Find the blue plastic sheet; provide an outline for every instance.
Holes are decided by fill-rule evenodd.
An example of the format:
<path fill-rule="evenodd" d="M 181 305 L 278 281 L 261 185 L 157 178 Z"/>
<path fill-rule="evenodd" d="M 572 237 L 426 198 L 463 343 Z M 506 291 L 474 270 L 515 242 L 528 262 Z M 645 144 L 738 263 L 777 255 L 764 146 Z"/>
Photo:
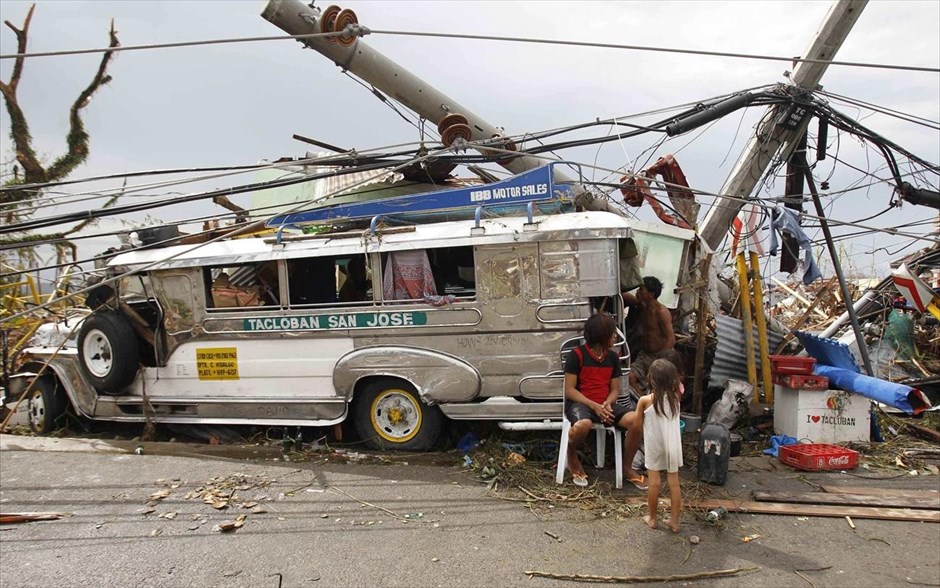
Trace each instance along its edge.
<path fill-rule="evenodd" d="M 796 438 L 784 435 L 773 435 L 770 439 L 771 446 L 762 452 L 766 455 L 770 455 L 774 457 L 779 457 L 779 447 L 787 445 L 796 444 L 799 442 Z"/>
<path fill-rule="evenodd" d="M 836 367 L 860 373 L 861 372 L 848 346 L 836 340 L 824 338 L 802 331 L 795 332 L 798 339 L 810 356 L 816 359 L 818 363 Z"/>
<path fill-rule="evenodd" d="M 460 440 L 457 445 L 457 449 L 461 452 L 466 453 L 476 448 L 480 445 L 480 440 L 477 434 L 473 432 L 467 432 Z"/>
<path fill-rule="evenodd" d="M 839 389 L 858 394 L 875 401 L 898 409 L 914 416 L 931 407 L 928 399 L 919 389 L 863 375 L 847 345 L 831 339 L 822 338 L 809 333 L 797 331 L 796 335 L 810 356 L 816 358 L 818 362 L 814 371 L 818 375 L 828 377 L 832 388 Z"/>
<path fill-rule="evenodd" d="M 875 378 L 844 369 L 821 364 L 817 364 L 814 372 L 819 375 L 828 377 L 831 387 L 859 394 L 870 399 L 893 407 L 913 415 L 919 414 L 930 407 L 929 399 L 919 390 L 912 387 Z"/>

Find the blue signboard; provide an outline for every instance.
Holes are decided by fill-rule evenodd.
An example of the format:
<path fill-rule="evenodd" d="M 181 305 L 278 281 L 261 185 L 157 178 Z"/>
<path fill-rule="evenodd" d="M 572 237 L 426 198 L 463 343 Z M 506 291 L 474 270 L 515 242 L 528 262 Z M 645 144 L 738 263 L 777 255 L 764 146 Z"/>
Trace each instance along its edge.
<path fill-rule="evenodd" d="M 529 202 L 551 201 L 561 206 L 570 205 L 574 199 L 573 186 L 568 184 L 556 185 L 553 180 L 552 164 L 548 164 L 498 182 L 476 186 L 377 199 L 360 202 L 318 207 L 314 209 L 277 216 L 268 221 L 267 226 L 272 227 L 361 219 L 369 219 L 378 215 L 385 215 L 402 217 L 432 215 L 464 210 L 471 213 L 478 206 L 498 208 L 502 212 L 523 207 Z"/>

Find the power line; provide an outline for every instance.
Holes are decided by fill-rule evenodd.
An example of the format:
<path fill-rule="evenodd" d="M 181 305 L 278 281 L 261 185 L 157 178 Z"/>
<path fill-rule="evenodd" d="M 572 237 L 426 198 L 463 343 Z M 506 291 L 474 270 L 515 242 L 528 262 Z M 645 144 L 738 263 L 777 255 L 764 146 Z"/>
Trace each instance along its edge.
<path fill-rule="evenodd" d="M 222 171 L 251 170 L 271 166 L 272 164 L 264 163 L 260 164 L 206 167 L 173 168 L 169 169 L 145 170 L 87 177 L 71 180 L 63 180 L 51 182 L 28 184 L 14 184 L 0 187 L 0 193 L 14 191 L 26 190 L 69 185 L 80 183 L 142 176 L 159 175 L 172 175 L 184 173 L 202 173 Z"/>
<path fill-rule="evenodd" d="M 308 182 L 322 178 L 359 172 L 382 169 L 389 166 L 386 162 L 362 165 L 356 168 L 337 170 L 325 173 L 306 175 L 294 178 L 286 178 L 265 182 L 260 182 L 161 200 L 156 202 L 139 203 L 110 208 L 68 213 L 37 219 L 28 220 L 10 224 L 0 228 L 0 234 L 18 231 L 29 230 L 73 222 L 79 222 L 104 217 L 196 201 L 221 196 L 227 196 Z"/>
<path fill-rule="evenodd" d="M 344 32 L 314 33 L 294 35 L 284 35 L 253 37 L 239 37 L 179 42 L 121 46 L 110 48 L 97 48 L 26 53 L 6 54 L 0 55 L 0 59 L 11 59 L 64 56 L 104 53 L 111 53 L 158 49 L 239 43 L 282 40 L 301 40 L 315 38 L 339 37 Z"/>
<path fill-rule="evenodd" d="M 828 91 L 816 90 L 815 93 L 821 95 L 848 103 L 858 107 L 863 107 L 873 111 L 900 119 L 912 123 L 921 125 L 934 130 L 940 130 L 940 122 L 871 103 L 862 100 L 841 95 Z"/>
<path fill-rule="evenodd" d="M 935 73 L 940 73 L 940 68 L 918 66 L 809 59 L 768 55 L 620 44 L 535 38 L 408 31 L 374 30 L 362 26 L 348 27 L 349 33 L 355 36 L 374 34 L 435 38 L 477 40 L 582 47 L 654 52 L 784 62 L 792 64 L 801 63 L 818 63 L 827 65 Z M 224 44 L 337 37 L 347 34 L 345 30 L 340 32 L 252 37 L 240 37 L 165 43 L 123 46 L 119 47 L 8 54 L 0 55 L 0 59 L 12 59 L 93 54 L 97 53 L 134 51 Z"/>
<path fill-rule="evenodd" d="M 408 31 L 371 30 L 371 34 L 381 34 L 393 36 L 409 36 L 454 39 L 480 40 L 569 46 L 629 50 L 698 55 L 784 62 L 791 63 L 817 63 L 832 66 L 842 66 L 940 73 L 940 68 L 933 68 L 914 66 L 811 59 L 754 54 L 697 50 L 607 43 L 500 36 L 450 33 L 436 33 Z"/>
<path fill-rule="evenodd" d="M 154 261 L 143 266 L 105 279 L 93 285 L 83 288 L 65 296 L 50 300 L 43 304 L 0 318 L 0 326 L 4 323 L 46 308 L 62 300 L 86 293 L 99 286 L 116 282 L 127 276 L 142 272 L 208 245 L 264 226 L 264 224 L 274 216 L 270 216 L 236 227 L 206 241 L 181 250 L 165 258 Z M 433 158 L 439 154 L 447 151 L 451 148 L 438 150 L 413 158 L 393 167 L 390 171 L 395 172 L 413 164 Z M 342 187 L 327 195 L 332 196 L 350 188 L 362 185 L 372 178 L 366 178 L 355 182 L 351 185 Z M 299 203 L 277 214 L 283 214 L 295 212 L 302 209 L 307 203 Z M 341 175 L 337 172 L 332 175 Z M 315 179 L 312 175 L 309 179 Z"/>

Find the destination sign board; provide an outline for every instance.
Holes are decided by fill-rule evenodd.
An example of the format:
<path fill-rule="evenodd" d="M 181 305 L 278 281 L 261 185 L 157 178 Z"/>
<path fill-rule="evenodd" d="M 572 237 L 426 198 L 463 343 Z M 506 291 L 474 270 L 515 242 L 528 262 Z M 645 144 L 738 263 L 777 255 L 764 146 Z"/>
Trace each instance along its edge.
<path fill-rule="evenodd" d="M 367 313 L 333 314 L 311 315 L 303 316 L 248 318 L 243 319 L 243 329 L 247 331 L 302 331 L 344 329 L 381 328 L 420 326 L 427 324 L 427 314 L 423 312 L 370 312 Z"/>

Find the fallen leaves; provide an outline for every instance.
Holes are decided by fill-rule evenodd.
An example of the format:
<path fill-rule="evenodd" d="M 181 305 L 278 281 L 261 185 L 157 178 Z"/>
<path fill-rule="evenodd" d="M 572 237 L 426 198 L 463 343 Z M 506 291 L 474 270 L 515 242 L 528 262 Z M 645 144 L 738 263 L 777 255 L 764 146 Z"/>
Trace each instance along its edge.
<path fill-rule="evenodd" d="M 250 475 L 236 473 L 225 477 L 213 477 L 196 488 L 187 492 L 182 496 L 183 500 L 194 501 L 198 500 L 218 511 L 236 508 L 249 510 L 250 514 L 259 515 L 267 512 L 260 502 L 270 500 L 267 494 L 246 495 L 248 491 L 266 488 L 277 480 L 259 475 Z M 179 479 L 168 480 L 160 479 L 154 482 L 164 487 L 150 494 L 146 501 L 147 508 L 137 511 L 144 516 L 155 513 L 158 504 L 172 496 L 174 491 L 183 487 L 187 483 Z M 218 532 L 231 532 L 243 527 L 249 514 L 240 514 L 233 520 L 222 521 L 212 529 Z M 207 514 L 193 513 L 187 525 L 187 530 L 196 531 L 209 522 Z M 157 518 L 169 521 L 178 518 L 179 511 L 167 511 L 159 514 Z M 151 531 L 150 536 L 155 537 L 163 533 L 163 529 L 159 528 Z"/>
<path fill-rule="evenodd" d="M 213 528 L 213 531 L 220 532 L 230 532 L 239 529 L 244 525 L 247 515 L 241 514 L 233 521 L 224 521 L 220 523 Z"/>

